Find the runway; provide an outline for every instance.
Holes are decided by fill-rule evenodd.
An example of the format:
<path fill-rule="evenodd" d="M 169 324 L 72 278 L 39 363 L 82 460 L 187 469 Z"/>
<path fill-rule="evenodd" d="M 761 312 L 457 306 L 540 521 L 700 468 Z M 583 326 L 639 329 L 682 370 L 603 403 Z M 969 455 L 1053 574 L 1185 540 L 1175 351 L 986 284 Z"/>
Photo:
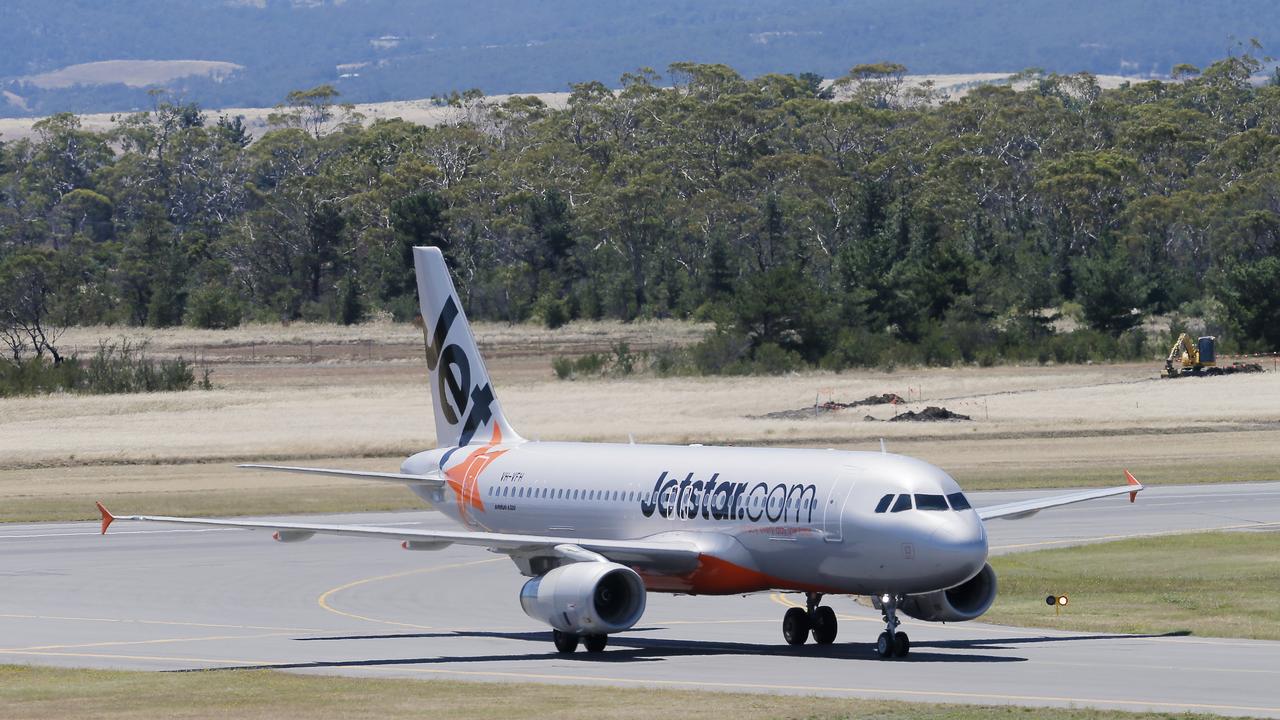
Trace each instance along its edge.
<path fill-rule="evenodd" d="M 919 701 L 1069 706 L 1280 717 L 1280 643 L 1210 638 L 1080 634 L 969 623 L 937 625 L 905 619 L 913 650 L 906 661 L 878 661 L 871 645 L 880 630 L 879 615 L 844 598 L 830 599 L 842 622 L 837 645 L 789 647 L 781 639 L 781 615 L 798 596 L 686 597 L 650 595 L 648 609 L 638 628 L 612 637 L 603 656 L 554 654 L 547 629 L 521 613 L 516 596 L 524 580 L 508 559 L 472 547 L 408 553 L 392 543 L 322 536 L 297 544 L 273 543 L 264 532 L 175 528 L 121 521 L 103 538 L 94 523 L 0 525 L 0 662 L 154 670 L 272 667 L 310 673 L 520 682 L 542 682 L 885 698 Z M 1029 519 L 989 523 L 992 552 L 1009 552 L 1136 535 L 1216 528 L 1280 529 L 1280 484 L 1149 487 L 1134 506 L 1119 498 L 1051 510 Z M 321 521 L 420 527 L 453 527 L 435 512 L 329 516 Z M 970 493 L 978 507 L 1040 493 Z"/>

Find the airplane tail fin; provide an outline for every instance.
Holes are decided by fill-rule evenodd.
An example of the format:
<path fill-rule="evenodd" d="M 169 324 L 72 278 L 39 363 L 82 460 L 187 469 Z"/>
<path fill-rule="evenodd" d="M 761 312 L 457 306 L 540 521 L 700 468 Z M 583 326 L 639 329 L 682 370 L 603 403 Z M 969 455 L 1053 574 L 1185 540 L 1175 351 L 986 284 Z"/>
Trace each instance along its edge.
<path fill-rule="evenodd" d="M 413 253 L 434 409 L 437 441 L 439 447 L 510 442 L 521 439 L 508 422 L 495 395 L 486 369 L 459 300 L 441 251 L 435 247 L 414 247 Z"/>

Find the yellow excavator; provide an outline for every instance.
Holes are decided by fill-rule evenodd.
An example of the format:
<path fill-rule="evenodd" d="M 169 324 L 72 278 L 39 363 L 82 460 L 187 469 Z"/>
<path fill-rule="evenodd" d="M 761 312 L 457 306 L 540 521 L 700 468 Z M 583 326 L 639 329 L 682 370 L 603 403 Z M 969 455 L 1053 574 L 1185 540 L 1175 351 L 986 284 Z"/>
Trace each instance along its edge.
<path fill-rule="evenodd" d="M 1202 336 L 1193 341 L 1187 333 L 1182 333 L 1174 343 L 1167 356 L 1165 370 L 1161 377 L 1168 378 L 1176 378 L 1184 376 L 1217 375 L 1262 372 L 1263 368 L 1259 364 L 1245 363 L 1234 363 L 1228 366 L 1218 366 L 1216 360 L 1216 336 Z"/>

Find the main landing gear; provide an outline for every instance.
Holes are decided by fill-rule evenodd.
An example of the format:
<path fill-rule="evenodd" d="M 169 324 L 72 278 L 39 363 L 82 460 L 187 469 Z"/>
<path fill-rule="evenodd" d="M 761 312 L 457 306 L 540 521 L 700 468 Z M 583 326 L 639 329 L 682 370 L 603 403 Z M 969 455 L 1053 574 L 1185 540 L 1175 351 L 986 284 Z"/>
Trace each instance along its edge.
<path fill-rule="evenodd" d="M 560 653 L 573 653 L 581 642 L 588 653 L 600 653 L 605 649 L 609 636 L 602 634 L 584 635 L 580 636 L 576 634 L 563 632 L 559 630 L 553 630 L 553 639 L 556 649 Z"/>
<path fill-rule="evenodd" d="M 886 594 L 879 597 L 879 604 L 887 629 L 879 635 L 876 648 L 879 657 L 885 659 L 896 657 L 900 658 L 908 655 L 910 648 L 910 640 L 906 633 L 898 631 L 897 605 L 900 597 Z"/>
<path fill-rule="evenodd" d="M 806 608 L 792 607 L 784 614 L 783 627 L 784 638 L 789 645 L 803 645 L 811 634 L 815 643 L 822 645 L 828 645 L 835 641 L 838 628 L 837 617 L 830 606 L 820 606 L 822 593 L 806 593 Z"/>

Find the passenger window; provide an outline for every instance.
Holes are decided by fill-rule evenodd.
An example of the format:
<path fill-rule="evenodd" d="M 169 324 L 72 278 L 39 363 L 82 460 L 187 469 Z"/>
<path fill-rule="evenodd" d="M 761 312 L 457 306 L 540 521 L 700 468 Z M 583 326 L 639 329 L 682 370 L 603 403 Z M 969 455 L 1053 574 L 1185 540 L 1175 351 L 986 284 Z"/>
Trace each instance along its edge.
<path fill-rule="evenodd" d="M 961 491 L 947 495 L 947 498 L 953 510 L 957 510 L 958 511 L 971 509 L 971 506 L 967 499 Z"/>
<path fill-rule="evenodd" d="M 573 499 L 576 500 L 579 498 L 579 490 L 575 489 L 573 492 Z"/>
<path fill-rule="evenodd" d="M 875 509 L 875 513 L 885 513 L 888 509 L 894 498 L 894 494 L 885 494 L 880 500 Z"/>
<path fill-rule="evenodd" d="M 894 513 L 906 511 L 912 509 L 911 496 L 908 494 L 899 495 L 891 510 Z"/>
<path fill-rule="evenodd" d="M 944 495 L 924 494 L 917 494 L 915 498 L 916 509 L 930 511 L 945 511 L 949 509 Z"/>

